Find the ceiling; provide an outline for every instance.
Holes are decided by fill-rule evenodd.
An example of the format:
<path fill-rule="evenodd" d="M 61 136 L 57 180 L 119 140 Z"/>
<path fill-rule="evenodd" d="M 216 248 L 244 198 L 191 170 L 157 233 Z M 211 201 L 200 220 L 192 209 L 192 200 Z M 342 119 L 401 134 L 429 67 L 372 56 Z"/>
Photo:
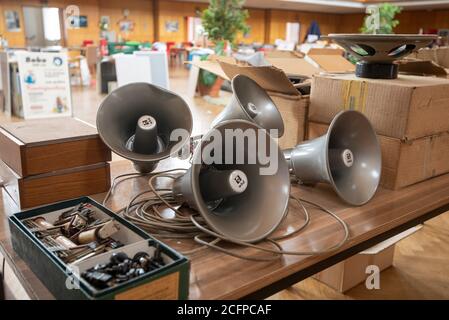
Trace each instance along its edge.
<path fill-rule="evenodd" d="M 367 5 L 377 3 L 386 2 L 386 0 L 246 0 L 245 6 L 257 8 L 267 8 L 291 10 L 296 10 L 316 12 L 344 13 L 363 12 L 366 10 Z M 449 0 L 391 0 L 387 2 L 399 4 L 405 10 L 427 10 L 449 8 Z M 194 1 L 201 2 L 208 2 L 208 0 L 177 0 L 190 2 Z"/>

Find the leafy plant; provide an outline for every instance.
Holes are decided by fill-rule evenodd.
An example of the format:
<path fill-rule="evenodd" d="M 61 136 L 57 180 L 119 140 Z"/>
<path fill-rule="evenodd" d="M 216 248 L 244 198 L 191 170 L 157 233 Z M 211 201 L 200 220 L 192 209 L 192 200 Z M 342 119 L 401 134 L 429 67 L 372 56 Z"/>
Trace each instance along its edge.
<path fill-rule="evenodd" d="M 249 16 L 248 10 L 243 9 L 243 7 L 245 0 L 210 0 L 209 7 L 202 12 L 202 25 L 208 37 L 215 45 L 214 50 L 217 55 L 224 55 L 225 45 L 227 41 L 232 45 L 234 44 L 236 37 L 239 32 L 248 33 L 250 28 L 246 25 L 246 20 Z M 218 77 L 214 74 L 205 70 L 200 70 L 200 82 L 206 86 L 212 86 Z M 207 57 L 202 57 L 202 60 L 207 59 Z"/>
<path fill-rule="evenodd" d="M 400 22 L 394 17 L 403 10 L 402 8 L 390 3 L 383 3 L 381 4 L 367 7 L 367 15 L 364 19 L 364 25 L 361 27 L 360 32 L 366 34 L 392 34 L 394 29 Z"/>
<path fill-rule="evenodd" d="M 234 44 L 236 37 L 239 32 L 248 33 L 250 29 L 246 23 L 246 20 L 249 16 L 248 10 L 242 8 L 246 0 L 210 0 L 209 7 L 202 12 L 202 24 L 206 33 L 208 34 L 208 38 L 217 45 L 221 43 L 222 50 L 225 42 L 228 41 L 232 44 Z"/>

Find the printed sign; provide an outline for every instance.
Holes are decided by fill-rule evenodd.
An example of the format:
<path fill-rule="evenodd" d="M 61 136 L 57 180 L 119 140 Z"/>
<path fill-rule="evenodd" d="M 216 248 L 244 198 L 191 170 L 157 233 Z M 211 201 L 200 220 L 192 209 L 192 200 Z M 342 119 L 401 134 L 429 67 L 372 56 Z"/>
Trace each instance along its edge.
<path fill-rule="evenodd" d="M 21 92 L 23 108 L 23 114 L 25 119 L 54 117 L 63 116 L 72 116 L 70 81 L 68 69 L 67 53 L 28 52 L 24 51 L 22 52 L 17 52 L 17 56 L 20 78 Z"/>

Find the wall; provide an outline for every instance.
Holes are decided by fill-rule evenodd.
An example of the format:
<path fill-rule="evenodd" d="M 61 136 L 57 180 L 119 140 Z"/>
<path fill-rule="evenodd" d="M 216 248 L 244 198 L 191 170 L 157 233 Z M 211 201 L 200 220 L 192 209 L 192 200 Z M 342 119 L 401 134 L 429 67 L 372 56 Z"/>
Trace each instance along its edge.
<path fill-rule="evenodd" d="M 198 10 L 201 11 L 207 8 L 207 4 L 201 3 L 167 1 L 159 1 L 158 6 L 158 10 L 159 41 L 170 42 L 180 42 L 187 41 L 187 17 L 193 17 L 197 15 L 196 13 Z M 178 23 L 178 30 L 175 32 L 170 32 L 166 30 L 166 23 L 175 21 Z"/>
<path fill-rule="evenodd" d="M 167 41 L 182 42 L 187 40 L 187 17 L 196 15 L 197 9 L 202 10 L 208 6 L 204 3 L 182 2 L 159 0 L 46 0 L 47 6 L 64 8 L 71 4 L 75 4 L 79 6 L 81 14 L 88 16 L 88 27 L 66 31 L 67 46 L 79 46 L 83 40 L 90 39 L 97 42 L 99 38 L 99 20 L 102 15 L 110 16 L 112 29 L 119 33 L 118 21 L 123 18 L 123 8 L 130 9 L 130 19 L 135 22 L 135 28 L 130 37 L 132 40 L 145 41 L 153 41 L 156 35 L 160 41 Z M 305 34 L 311 22 L 315 20 L 319 23 L 322 34 L 337 32 L 358 32 L 363 20 L 363 14 L 348 14 L 344 15 L 324 13 L 315 13 L 294 11 L 254 9 L 249 8 L 250 16 L 248 20 L 251 30 L 248 37 L 238 36 L 238 40 L 245 43 L 260 42 L 268 42 L 273 43 L 276 39 L 285 37 L 285 22 L 299 22 L 301 26 L 300 40 L 304 39 Z M 22 6 L 29 5 L 42 6 L 43 0 L 0 0 L 0 33 L 8 39 L 10 46 L 26 46 L 25 39 Z M 416 33 L 421 28 L 449 28 L 449 10 L 438 10 L 434 11 L 406 11 L 399 15 L 400 24 L 396 29 L 396 33 Z M 9 32 L 5 31 L 4 10 L 16 10 L 20 15 L 21 30 L 17 32 Z M 168 21 L 178 21 L 178 28 L 177 32 L 167 32 L 164 24 Z M 154 12 L 153 7 L 155 1 L 157 12 Z M 158 27 L 154 29 L 155 22 Z M 152 20 L 156 17 L 156 21 Z"/>
<path fill-rule="evenodd" d="M 0 4 L 0 9 L 1 13 L 0 18 L 0 34 L 4 35 L 8 41 L 10 46 L 15 47 L 24 47 L 26 44 L 24 29 L 23 15 L 22 6 L 41 6 L 41 1 L 37 0 L 3 0 Z M 98 23 L 99 19 L 98 12 L 98 0 L 75 0 L 80 9 L 80 14 L 88 16 L 88 27 L 75 30 L 67 30 L 66 37 L 67 41 L 66 46 L 80 45 L 84 39 L 91 39 L 97 42 L 99 37 L 98 30 Z M 21 32 L 8 32 L 5 27 L 4 10 L 16 10 L 19 14 L 20 18 Z M 75 1 L 65 0 L 50 0 L 46 2 L 48 7 L 58 7 L 62 9 L 66 8 L 70 4 L 74 3 Z"/>
<path fill-rule="evenodd" d="M 1 2 L 0 5 L 1 16 L 0 17 L 0 32 L 8 41 L 10 46 L 25 46 L 25 38 L 23 18 L 23 14 L 21 6 L 18 1 L 10 1 L 6 0 Z M 4 13 L 8 10 L 13 10 L 19 12 L 20 24 L 21 29 L 17 32 L 8 32 L 5 23 L 5 17 Z"/>
<path fill-rule="evenodd" d="M 340 15 L 335 14 L 303 12 L 280 10 L 271 10 L 270 19 L 270 23 L 269 42 L 273 44 L 276 39 L 285 39 L 286 26 L 286 22 L 300 22 L 300 41 L 303 41 L 311 22 L 315 20 L 319 23 L 320 29 L 322 34 L 328 34 L 326 33 L 336 32 L 340 19 Z"/>
<path fill-rule="evenodd" d="M 67 40 L 66 45 L 69 46 L 80 46 L 84 40 L 92 40 L 97 43 L 99 39 L 99 26 L 98 28 L 99 19 L 98 0 L 78 0 L 74 1 L 66 0 L 58 0 L 56 1 L 48 1 L 48 6 L 56 6 L 62 9 L 66 8 L 70 4 L 76 3 L 80 10 L 80 15 L 84 15 L 87 16 L 88 24 L 86 28 L 72 29 L 67 30 L 66 39 Z"/>
<path fill-rule="evenodd" d="M 449 10 L 439 10 L 429 11 L 422 10 L 418 11 L 405 11 L 398 15 L 397 18 L 401 23 L 395 28 L 395 33 L 418 33 L 421 27 L 425 31 L 434 28 L 449 28 Z M 359 28 L 362 27 L 364 14 L 347 14 L 342 16 L 340 22 L 337 28 L 338 32 L 346 33 L 351 32 L 358 32 Z"/>
<path fill-rule="evenodd" d="M 123 12 L 125 8 L 129 10 L 129 14 L 128 19 L 134 22 L 134 28 L 130 36 L 132 40 L 141 41 L 153 41 L 154 35 L 152 1 L 144 0 L 99 0 L 99 20 L 101 16 L 109 16 L 110 20 L 110 24 L 109 31 L 115 31 L 117 38 L 120 34 L 119 23 L 124 17 Z"/>
<path fill-rule="evenodd" d="M 247 19 L 247 23 L 250 28 L 250 32 L 246 37 L 242 34 L 238 34 L 237 41 L 240 42 L 249 44 L 254 42 L 265 43 L 265 19 L 266 11 L 262 9 L 253 9 L 248 9 L 249 13 L 249 18 Z"/>

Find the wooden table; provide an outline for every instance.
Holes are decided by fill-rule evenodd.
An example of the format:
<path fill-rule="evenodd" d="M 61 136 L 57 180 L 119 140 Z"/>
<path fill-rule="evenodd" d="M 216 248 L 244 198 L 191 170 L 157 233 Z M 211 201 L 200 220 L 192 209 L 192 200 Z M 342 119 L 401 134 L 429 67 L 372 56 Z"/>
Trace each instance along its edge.
<path fill-rule="evenodd" d="M 293 194 L 319 203 L 338 214 L 349 225 L 351 238 L 339 251 L 315 256 L 285 256 L 273 262 L 253 262 L 239 259 L 208 249 L 191 256 L 190 299 L 216 299 L 265 298 L 328 267 L 407 229 L 449 210 L 449 173 L 398 191 L 380 189 L 372 201 L 361 207 L 350 207 L 342 203 L 328 186 L 322 185 L 315 187 L 294 186 L 292 190 Z M 325 214 L 315 209 L 311 210 L 311 224 L 302 232 L 280 243 L 285 250 L 319 250 L 336 243 L 343 235 L 340 225 Z M 0 228 L 0 253 L 4 255 L 29 297 L 33 299 L 50 299 L 53 297 L 27 266 L 16 254 L 11 245 L 9 230 L 5 213 L 11 210 L 1 205 Z M 139 178 L 125 182 L 117 188 L 115 196 L 108 205 L 115 210 L 122 207 L 135 194 L 147 186 L 147 179 Z M 302 224 L 303 217 L 298 207 L 292 204 L 287 218 L 275 234 L 280 234 L 290 227 L 296 227 Z M 126 161 L 112 162 L 112 175 L 133 171 L 130 163 Z M 168 244 L 179 250 L 190 248 L 193 244 L 188 241 L 167 241 Z M 253 249 L 241 249 L 231 246 L 248 256 L 257 256 L 261 254 Z M 105 194 L 92 196 L 97 200 L 102 200 Z M 167 160 L 163 166 L 174 165 Z M 175 165 L 186 166 L 182 162 Z"/>

